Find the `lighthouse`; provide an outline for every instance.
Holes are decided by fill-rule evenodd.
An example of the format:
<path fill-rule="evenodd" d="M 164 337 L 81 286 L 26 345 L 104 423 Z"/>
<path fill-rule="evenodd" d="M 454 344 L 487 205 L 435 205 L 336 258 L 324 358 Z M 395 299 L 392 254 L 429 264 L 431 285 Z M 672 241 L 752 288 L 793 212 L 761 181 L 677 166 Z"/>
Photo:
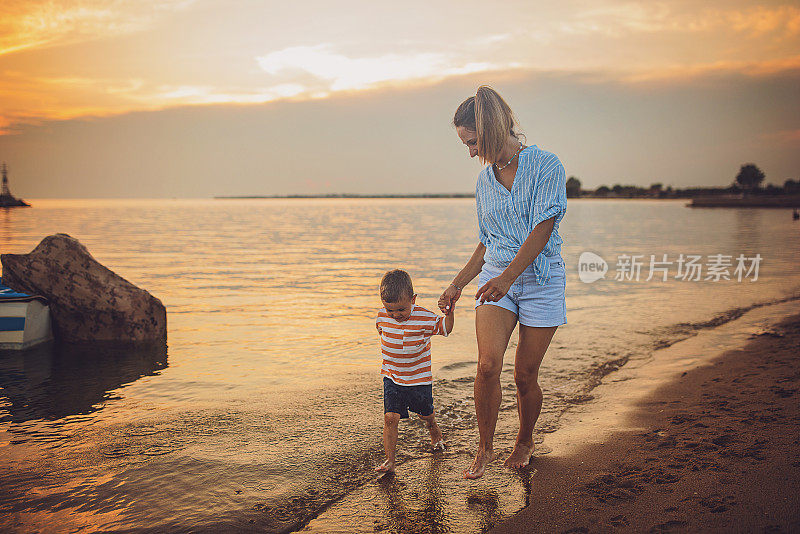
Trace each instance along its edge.
<path fill-rule="evenodd" d="M 15 198 L 11 193 L 8 185 L 7 166 L 5 162 L 2 165 L 2 190 L 0 193 L 0 208 L 23 207 L 29 207 L 30 205 L 23 200 Z"/>

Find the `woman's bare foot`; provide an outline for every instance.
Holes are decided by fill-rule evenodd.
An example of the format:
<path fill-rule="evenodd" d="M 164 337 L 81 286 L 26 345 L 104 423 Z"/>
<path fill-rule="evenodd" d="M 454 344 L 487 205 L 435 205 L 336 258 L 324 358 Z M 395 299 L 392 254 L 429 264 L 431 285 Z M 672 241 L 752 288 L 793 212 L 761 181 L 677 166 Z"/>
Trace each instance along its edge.
<path fill-rule="evenodd" d="M 381 473 L 393 473 L 395 470 L 395 462 L 387 459 L 384 463 L 379 466 L 375 468 L 375 471 Z"/>
<path fill-rule="evenodd" d="M 478 453 L 476 455 L 470 468 L 464 472 L 464 478 L 473 480 L 482 477 L 488 464 L 492 462 L 495 458 L 494 452 L 490 451 L 486 452 L 479 449 Z"/>
<path fill-rule="evenodd" d="M 504 463 L 505 466 L 509 468 L 521 468 L 528 465 L 534 451 L 534 443 L 523 443 L 517 442 L 511 454 Z"/>

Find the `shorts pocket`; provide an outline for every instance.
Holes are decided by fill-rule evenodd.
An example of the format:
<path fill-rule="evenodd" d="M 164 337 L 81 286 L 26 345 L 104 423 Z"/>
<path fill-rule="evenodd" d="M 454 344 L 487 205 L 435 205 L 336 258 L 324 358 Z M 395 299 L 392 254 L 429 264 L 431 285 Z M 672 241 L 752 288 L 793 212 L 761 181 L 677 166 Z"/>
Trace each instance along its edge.
<path fill-rule="evenodd" d="M 552 277 L 561 278 L 566 276 L 565 266 L 564 268 L 563 262 L 555 262 L 550 264 L 550 276 Z"/>

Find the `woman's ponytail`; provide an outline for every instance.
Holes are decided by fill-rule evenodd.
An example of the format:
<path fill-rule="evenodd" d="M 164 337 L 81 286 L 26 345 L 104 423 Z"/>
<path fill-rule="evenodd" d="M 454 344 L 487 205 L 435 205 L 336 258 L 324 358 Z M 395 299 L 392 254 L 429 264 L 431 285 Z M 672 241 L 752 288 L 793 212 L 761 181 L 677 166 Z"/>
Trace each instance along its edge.
<path fill-rule="evenodd" d="M 511 109 L 498 93 L 488 86 L 480 86 L 474 98 L 470 97 L 459 106 L 454 117 L 453 124 L 457 127 L 463 127 L 476 130 L 477 136 L 477 145 L 478 153 L 482 161 L 486 163 L 496 163 L 505 146 L 508 135 L 519 137 L 515 130 L 516 120 Z"/>

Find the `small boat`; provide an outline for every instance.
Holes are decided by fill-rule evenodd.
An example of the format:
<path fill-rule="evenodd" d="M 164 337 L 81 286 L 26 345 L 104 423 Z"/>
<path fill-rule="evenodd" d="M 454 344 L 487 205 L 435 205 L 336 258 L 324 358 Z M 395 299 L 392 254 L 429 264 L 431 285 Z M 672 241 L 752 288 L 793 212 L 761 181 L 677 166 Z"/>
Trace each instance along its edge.
<path fill-rule="evenodd" d="M 9 350 L 24 350 L 49 341 L 53 339 L 50 313 L 47 300 L 41 296 L 19 293 L 4 285 L 0 278 L 0 349 Z"/>

